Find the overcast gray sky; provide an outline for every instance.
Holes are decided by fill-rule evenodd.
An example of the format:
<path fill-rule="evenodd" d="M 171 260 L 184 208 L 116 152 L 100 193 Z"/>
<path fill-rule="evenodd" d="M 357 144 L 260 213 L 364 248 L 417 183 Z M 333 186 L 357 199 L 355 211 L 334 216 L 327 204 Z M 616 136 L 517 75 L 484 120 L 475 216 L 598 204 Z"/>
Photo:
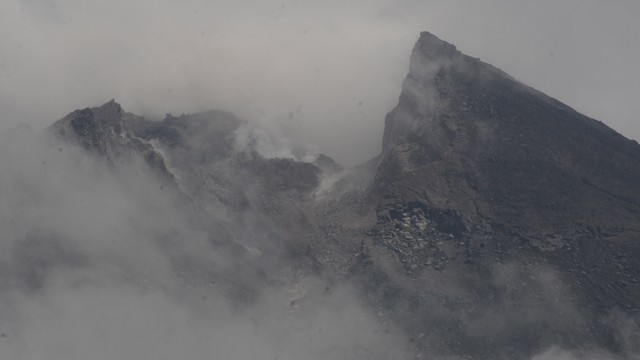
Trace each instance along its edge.
<path fill-rule="evenodd" d="M 395 105 L 408 64 L 410 51 L 421 30 L 430 31 L 470 55 L 500 67 L 518 79 L 611 126 L 628 137 L 640 140 L 640 0 L 557 0 L 532 1 L 514 0 L 456 1 L 432 0 L 326 0 L 322 1 L 268 0 L 119 0 L 103 1 L 81 0 L 1 0 L 0 11 L 0 130 L 24 121 L 39 129 L 77 108 L 98 105 L 114 97 L 129 111 L 151 116 L 219 108 L 268 124 L 278 124 L 300 143 L 314 146 L 348 165 L 364 161 L 378 153 L 385 114 Z"/>

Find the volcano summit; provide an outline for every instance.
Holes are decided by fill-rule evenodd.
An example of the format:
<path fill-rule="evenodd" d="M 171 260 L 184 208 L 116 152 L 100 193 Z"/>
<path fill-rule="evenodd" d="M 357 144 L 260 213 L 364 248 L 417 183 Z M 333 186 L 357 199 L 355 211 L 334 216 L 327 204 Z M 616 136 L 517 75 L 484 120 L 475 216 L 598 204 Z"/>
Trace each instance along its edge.
<path fill-rule="evenodd" d="M 638 358 L 640 347 L 640 145 L 604 125 L 523 84 L 497 68 L 461 53 L 456 47 L 424 31 L 416 43 L 397 105 L 386 116 L 381 153 L 363 165 L 346 170 L 328 156 L 296 147 L 273 155 L 264 152 L 265 134 L 254 123 L 217 110 L 153 120 L 127 112 L 113 100 L 101 106 L 74 111 L 39 134 L 23 127 L 4 133 L 0 140 L 0 223 L 2 231 L 0 294 L 0 357 L 10 359 L 44 359 L 43 354 L 64 354 L 66 359 L 130 358 L 152 354 L 200 358 L 351 359 L 371 358 L 472 359 Z M 86 334 L 103 334 L 91 337 L 86 348 L 74 341 Z M 127 347 L 128 339 L 140 339 L 140 346 Z M 59 327 L 68 332 L 48 338 Z"/>

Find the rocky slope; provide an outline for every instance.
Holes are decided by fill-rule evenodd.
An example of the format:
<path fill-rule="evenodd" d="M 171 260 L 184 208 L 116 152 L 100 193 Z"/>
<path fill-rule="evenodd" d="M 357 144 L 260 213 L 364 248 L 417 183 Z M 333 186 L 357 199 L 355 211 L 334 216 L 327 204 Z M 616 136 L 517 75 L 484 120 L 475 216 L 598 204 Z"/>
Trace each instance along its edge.
<path fill-rule="evenodd" d="M 452 235 L 458 242 L 466 262 L 474 263 L 485 257 L 506 258 L 522 254 L 526 259 L 541 258 L 575 275 L 576 280 L 594 286 L 588 292 L 597 298 L 592 306 L 636 308 L 638 268 L 632 254 L 637 253 L 640 225 L 640 146 L 597 121 L 577 113 L 570 108 L 518 82 L 489 65 L 460 53 L 454 46 L 423 32 L 412 55 L 411 70 L 405 81 L 398 105 L 387 117 L 381 159 L 372 188 L 372 196 L 377 196 L 379 216 L 406 222 L 397 209 L 398 204 L 406 204 L 404 213 L 416 212 L 431 220 L 438 231 Z M 599 279 L 618 279 L 613 289 L 604 286 Z"/>
<path fill-rule="evenodd" d="M 314 274 L 334 282 L 350 282 L 382 323 L 402 329 L 416 358 L 463 357 L 482 359 L 526 359 L 554 345 L 583 352 L 596 347 L 612 356 L 633 357 L 640 349 L 637 335 L 640 288 L 640 146 L 598 122 L 521 83 L 488 64 L 460 53 L 455 47 L 428 33 L 422 33 L 411 55 L 411 64 L 397 106 L 387 115 L 381 154 L 365 165 L 346 171 L 328 157 L 266 158 L 250 146 L 238 147 L 237 136 L 248 123 L 226 112 L 213 111 L 152 121 L 125 112 L 114 100 L 98 108 L 75 111 L 53 125 L 48 131 L 115 167 L 138 159 L 178 197 L 193 226 L 208 232 L 214 245 L 241 261 L 247 280 L 235 281 L 234 268 L 219 271 L 214 279 L 230 278 L 243 289 L 294 274 L 294 282 Z"/>
<path fill-rule="evenodd" d="M 592 343 L 620 351 L 624 346 L 603 323 L 613 310 L 637 314 L 640 301 L 640 146 L 600 123 L 517 81 L 492 66 L 460 53 L 455 47 L 428 33 L 422 33 L 411 55 L 411 65 L 397 106 L 386 117 L 382 154 L 367 196 L 376 207 L 377 223 L 372 232 L 373 244 L 394 251 L 410 284 L 399 288 L 415 301 L 411 308 L 418 313 L 416 328 L 431 328 L 434 316 L 424 298 L 443 298 L 445 318 L 435 315 L 436 320 L 453 325 L 454 343 L 447 346 L 479 357 L 489 347 L 494 354 L 508 352 L 512 346 L 525 353 L 551 340 L 570 346 Z M 443 280 L 445 289 L 456 289 L 457 295 L 448 296 L 423 287 Z"/>

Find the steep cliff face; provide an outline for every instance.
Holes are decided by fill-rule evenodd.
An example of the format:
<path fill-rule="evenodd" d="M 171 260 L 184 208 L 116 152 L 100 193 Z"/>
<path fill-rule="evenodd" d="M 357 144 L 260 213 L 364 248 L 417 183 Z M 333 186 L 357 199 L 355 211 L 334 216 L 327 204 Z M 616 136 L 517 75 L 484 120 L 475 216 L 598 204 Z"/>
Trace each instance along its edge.
<path fill-rule="evenodd" d="M 611 349 L 620 348 L 612 329 L 604 325 L 602 320 L 618 309 L 634 314 L 640 306 L 640 146 L 600 123 L 521 83 L 496 68 L 459 52 L 455 47 L 428 33 L 422 33 L 411 54 L 411 64 L 397 105 L 386 117 L 382 152 L 366 197 L 376 208 L 377 224 L 370 229 L 371 246 L 362 251 L 362 262 L 353 267 L 359 275 L 378 273 L 368 281 L 379 284 L 368 289 L 374 298 L 399 312 L 411 312 L 416 331 L 426 335 L 427 347 L 437 348 L 437 343 L 447 343 L 447 348 L 481 357 L 504 356 L 506 348 L 517 347 L 521 355 L 553 341 L 564 344 L 596 343 Z M 505 324 L 501 329 L 477 322 L 497 306 L 505 309 L 503 314 L 495 313 L 491 321 Z M 426 325 L 436 323 L 450 328 L 449 336 Z M 533 317 L 517 309 L 523 305 L 540 314 Z M 474 334 L 473 328 L 493 332 L 489 338 Z M 555 301 L 550 288 L 562 289 Z"/>
<path fill-rule="evenodd" d="M 398 105 L 387 117 L 383 145 L 383 157 L 376 184 L 393 196 L 409 200 L 421 200 L 433 207 L 454 210 L 461 216 L 466 228 L 470 230 L 483 218 L 507 227 L 516 227 L 542 233 L 549 231 L 555 233 L 576 226 L 597 228 L 606 233 L 624 239 L 639 230 L 640 194 L 640 147 L 636 142 L 626 139 L 603 124 L 580 114 L 563 104 L 520 83 L 489 65 L 460 53 L 454 46 L 423 32 L 412 54 L 410 71 L 405 80 Z"/>
<path fill-rule="evenodd" d="M 517 238 L 518 247 L 524 246 L 535 252 L 552 254 L 572 248 L 572 255 L 584 247 L 612 246 L 625 254 L 627 247 L 637 250 L 640 226 L 640 146 L 597 121 L 582 115 L 555 100 L 524 85 L 489 65 L 460 53 L 454 46 L 423 32 L 413 51 L 410 71 L 404 82 L 398 105 L 387 115 L 381 160 L 372 189 L 381 200 L 381 210 L 400 202 L 415 203 L 411 206 L 442 214 L 434 222 L 440 227 L 448 227 L 448 232 L 468 240 L 470 250 L 479 250 L 480 245 L 493 249 L 507 245 L 493 235 Z M 634 269 L 629 278 L 638 276 Z"/>

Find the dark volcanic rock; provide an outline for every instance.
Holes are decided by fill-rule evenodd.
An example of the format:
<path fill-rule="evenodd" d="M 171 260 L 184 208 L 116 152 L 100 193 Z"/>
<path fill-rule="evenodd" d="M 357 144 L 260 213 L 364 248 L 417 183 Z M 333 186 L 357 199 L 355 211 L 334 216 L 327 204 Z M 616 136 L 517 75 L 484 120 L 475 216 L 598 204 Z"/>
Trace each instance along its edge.
<path fill-rule="evenodd" d="M 382 155 L 367 197 L 376 206 L 377 222 L 370 234 L 375 245 L 370 252 L 382 247 L 391 251 L 403 270 L 390 270 L 387 260 L 367 254 L 356 268 L 359 274 L 383 271 L 385 279 L 369 290 L 376 301 L 397 312 L 411 311 L 416 330 L 431 337 L 447 344 L 446 349 L 480 358 L 525 357 L 551 342 L 570 347 L 591 343 L 624 352 L 609 328 L 601 320 L 617 308 L 634 315 L 640 306 L 640 146 L 600 123 L 521 83 L 492 66 L 460 53 L 455 47 L 428 33 L 422 33 L 411 55 L 411 65 L 397 106 L 386 117 Z M 496 314 L 490 321 L 509 324 L 500 330 L 487 325 L 485 331 L 492 331 L 491 339 L 471 334 L 475 322 L 496 303 L 505 308 L 504 314 Z M 548 297 L 549 285 L 534 279 L 546 272 L 563 294 L 562 306 Z M 545 313 L 535 319 L 513 309 L 527 303 L 533 313 L 544 307 Z M 425 323 L 449 323 L 451 338 L 438 333 Z M 442 281 L 449 282 L 439 293 L 424 286 Z M 500 284 L 505 266 L 513 266 L 509 282 Z M 450 313 L 445 319 L 434 314 L 434 310 Z M 438 305 L 430 308 L 424 305 L 437 299 Z M 445 295 L 454 288 L 456 295 Z M 511 355 L 507 349 L 519 349 Z M 392 291 L 394 296 L 380 295 Z M 493 300 L 484 303 L 483 296 Z M 505 299 L 503 290 L 511 294 Z"/>
<path fill-rule="evenodd" d="M 509 227 L 527 228 L 542 233 L 548 230 L 554 233 L 563 228 L 578 225 L 602 228 L 604 232 L 618 234 L 623 227 L 628 235 L 639 230 L 640 196 L 640 146 L 615 132 L 599 122 L 579 114 L 570 108 L 518 82 L 491 66 L 457 52 L 453 46 L 424 32 L 412 55 L 411 71 L 405 80 L 399 103 L 386 119 L 383 158 L 378 174 L 377 184 L 394 197 L 401 197 L 408 201 L 421 200 L 434 207 L 456 210 L 464 217 L 466 226 L 471 228 L 483 217 Z"/>
<path fill-rule="evenodd" d="M 173 175 L 167 170 L 164 159 L 150 145 L 131 135 L 127 129 L 124 120 L 125 114 L 120 105 L 113 100 L 110 101 L 99 107 L 76 110 L 55 123 L 48 129 L 50 133 L 66 142 L 80 146 L 85 151 L 112 164 L 121 161 L 128 161 L 137 156 L 141 157 L 151 170 L 163 179 L 173 183 Z"/>

